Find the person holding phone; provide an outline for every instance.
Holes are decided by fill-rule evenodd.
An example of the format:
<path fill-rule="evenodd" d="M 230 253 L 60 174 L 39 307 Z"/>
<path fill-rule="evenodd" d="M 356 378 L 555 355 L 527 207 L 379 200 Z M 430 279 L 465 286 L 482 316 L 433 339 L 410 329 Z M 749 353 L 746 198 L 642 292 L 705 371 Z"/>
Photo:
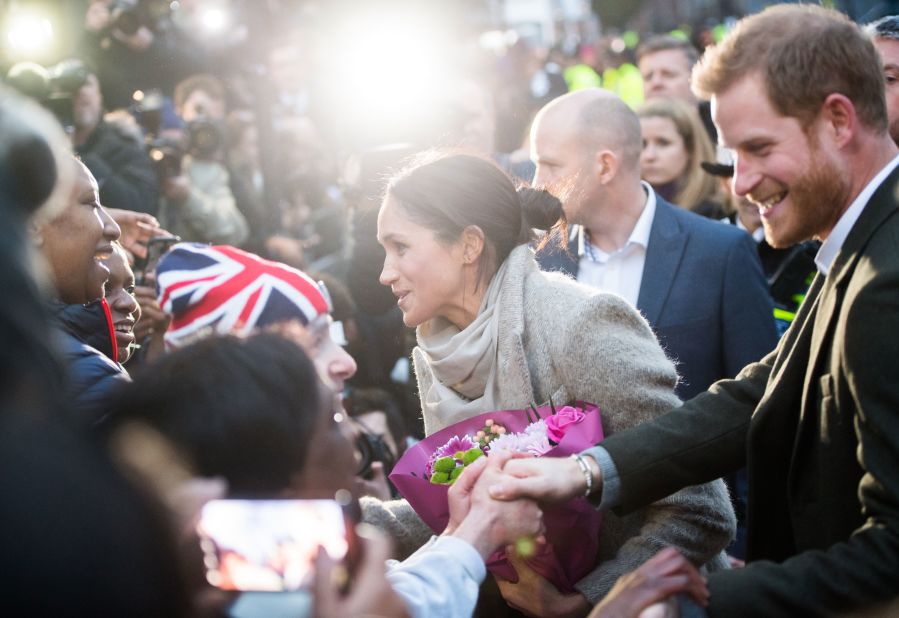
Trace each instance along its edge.
<path fill-rule="evenodd" d="M 148 426 L 163 436 L 192 462 L 197 477 L 224 477 L 230 498 L 332 499 L 347 494 L 354 484 L 355 463 L 351 446 L 339 427 L 342 423 L 334 391 L 321 380 L 313 362 L 297 343 L 277 333 L 261 333 L 242 338 L 232 336 L 208 337 L 160 358 L 135 382 L 122 389 L 106 432 L 113 445 L 135 425 Z M 486 572 L 484 561 L 496 548 L 542 532 L 542 517 L 538 506 L 532 500 L 506 503 L 490 499 L 486 488 L 495 481 L 505 459 L 493 456 L 463 474 L 450 495 L 450 523 L 444 533 L 403 563 L 385 563 L 384 545 L 377 540 L 361 563 L 345 565 L 350 573 L 350 590 L 357 581 L 378 593 L 366 600 L 365 611 L 379 615 L 447 616 L 470 615 Z M 346 608 L 344 601 L 328 595 L 319 602 Z M 327 580 L 318 579 L 317 590 L 330 589 Z M 116 452 L 127 459 L 135 449 Z M 319 556 L 315 564 L 326 565 L 325 557 Z M 350 499 L 351 511 L 359 507 Z"/>

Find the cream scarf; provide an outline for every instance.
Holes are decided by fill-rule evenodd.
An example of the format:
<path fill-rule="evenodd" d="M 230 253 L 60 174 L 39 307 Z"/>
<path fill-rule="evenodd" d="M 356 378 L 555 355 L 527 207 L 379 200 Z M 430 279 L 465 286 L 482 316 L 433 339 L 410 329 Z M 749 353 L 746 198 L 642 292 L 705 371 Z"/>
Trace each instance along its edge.
<path fill-rule="evenodd" d="M 440 419 L 448 425 L 481 413 L 495 410 L 499 397 L 496 377 L 497 371 L 498 306 L 508 269 L 508 258 L 503 263 L 491 280 L 475 320 L 462 331 L 443 317 L 435 318 L 420 326 L 416 331 L 418 345 L 433 373 L 434 379 L 427 393 L 421 393 L 425 414 Z"/>

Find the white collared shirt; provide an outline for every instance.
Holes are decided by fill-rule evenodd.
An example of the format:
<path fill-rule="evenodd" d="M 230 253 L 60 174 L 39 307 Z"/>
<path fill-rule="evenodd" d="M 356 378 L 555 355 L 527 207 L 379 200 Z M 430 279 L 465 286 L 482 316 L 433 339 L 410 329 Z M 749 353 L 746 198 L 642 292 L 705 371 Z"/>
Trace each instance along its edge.
<path fill-rule="evenodd" d="M 586 229 L 582 227 L 578 245 L 579 267 L 577 279 L 578 281 L 607 292 L 618 294 L 635 306 L 639 295 L 648 244 L 656 207 L 655 193 L 647 183 L 641 182 L 647 196 L 646 203 L 626 243 L 616 251 L 608 253 L 589 243 Z"/>
<path fill-rule="evenodd" d="M 897 155 L 867 184 L 840 218 L 825 241 L 823 242 L 816 255 L 815 262 L 820 273 L 826 277 L 834 260 L 872 195 L 899 164 L 899 155 Z"/>
<path fill-rule="evenodd" d="M 754 232 L 750 232 L 746 226 L 743 223 L 738 214 L 735 217 L 735 224 L 737 228 L 742 230 L 746 232 L 752 237 L 756 244 L 759 244 L 764 238 L 764 228 L 761 226 L 757 228 Z M 728 219 L 722 219 L 725 223 Z"/>

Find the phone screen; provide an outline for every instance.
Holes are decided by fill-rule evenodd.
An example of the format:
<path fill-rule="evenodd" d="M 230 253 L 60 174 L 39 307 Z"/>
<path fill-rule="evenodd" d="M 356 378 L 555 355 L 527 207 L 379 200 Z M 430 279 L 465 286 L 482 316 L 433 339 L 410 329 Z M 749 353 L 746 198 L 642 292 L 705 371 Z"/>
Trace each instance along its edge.
<path fill-rule="evenodd" d="M 149 239 L 147 243 L 147 254 L 146 258 L 136 261 L 134 269 L 136 281 L 136 285 L 146 285 L 155 280 L 155 272 L 159 259 L 175 244 L 181 241 L 181 238 L 177 236 L 162 236 Z"/>
<path fill-rule="evenodd" d="M 311 584 L 318 547 L 323 547 L 333 560 L 342 560 L 348 552 L 345 517 L 341 506 L 333 500 L 214 500 L 204 505 L 197 529 L 201 539 L 209 583 L 221 589 L 245 591 L 289 591 L 307 589 Z"/>

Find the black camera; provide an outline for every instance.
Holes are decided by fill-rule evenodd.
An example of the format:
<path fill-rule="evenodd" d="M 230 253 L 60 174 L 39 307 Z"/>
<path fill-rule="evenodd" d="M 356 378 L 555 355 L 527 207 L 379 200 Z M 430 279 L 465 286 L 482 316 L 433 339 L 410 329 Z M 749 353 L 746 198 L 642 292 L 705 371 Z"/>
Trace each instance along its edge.
<path fill-rule="evenodd" d="M 155 169 L 160 182 L 181 174 L 183 158 L 187 153 L 199 159 L 212 159 L 223 145 L 224 137 L 216 124 L 205 120 L 196 120 L 186 124 L 184 139 L 180 138 L 164 136 L 160 137 L 151 137 L 148 141 L 148 154 Z"/>
<path fill-rule="evenodd" d="M 187 123 L 185 128 L 187 136 L 187 151 L 198 159 L 212 159 L 225 146 L 225 136 L 218 123 L 204 116 L 200 116 Z"/>
<path fill-rule="evenodd" d="M 157 176 L 159 182 L 161 183 L 168 179 L 181 175 L 182 171 L 182 163 L 184 152 L 182 145 L 179 140 L 163 137 L 157 137 L 148 143 L 148 154 Z"/>
<path fill-rule="evenodd" d="M 34 99 L 53 113 L 65 130 L 70 131 L 74 129 L 73 106 L 74 95 L 86 82 L 91 73 L 82 62 L 75 60 L 66 60 L 49 69 L 32 62 L 21 62 L 10 68 L 6 80 L 7 84 L 24 94 Z"/>

